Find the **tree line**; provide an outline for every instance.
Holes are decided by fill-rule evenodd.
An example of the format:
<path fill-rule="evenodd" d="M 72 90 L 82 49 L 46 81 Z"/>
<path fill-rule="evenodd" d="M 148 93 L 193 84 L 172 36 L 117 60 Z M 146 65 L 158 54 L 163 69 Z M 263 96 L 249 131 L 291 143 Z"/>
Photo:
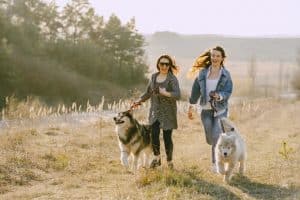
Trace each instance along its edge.
<path fill-rule="evenodd" d="M 36 96 L 48 103 L 55 103 L 60 102 L 69 103 L 75 101 L 79 102 L 88 100 L 96 102 L 104 95 L 109 97 L 119 95 L 131 88 L 143 85 L 147 80 L 145 74 L 148 70 L 145 60 L 145 38 L 135 29 L 135 19 L 133 18 L 124 25 L 116 15 L 112 15 L 106 22 L 103 17 L 98 15 L 90 4 L 88 0 L 71 0 L 60 10 L 55 1 L 31 0 L 0 0 L 0 93 L 2 107 L 4 97 L 14 95 L 19 98 L 23 98 L 27 96 Z"/>

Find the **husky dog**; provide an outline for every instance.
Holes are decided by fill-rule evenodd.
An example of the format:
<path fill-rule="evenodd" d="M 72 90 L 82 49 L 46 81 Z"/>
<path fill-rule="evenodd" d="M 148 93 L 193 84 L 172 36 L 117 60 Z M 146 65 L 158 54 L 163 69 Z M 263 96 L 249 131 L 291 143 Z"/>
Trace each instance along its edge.
<path fill-rule="evenodd" d="M 224 180 L 225 182 L 229 182 L 231 178 L 233 170 L 236 164 L 239 163 L 239 173 L 242 174 L 244 173 L 245 169 L 246 150 L 246 146 L 244 141 L 239 134 L 238 131 L 230 120 L 226 118 L 222 118 L 221 121 L 225 133 L 220 134 L 218 141 L 215 148 L 215 153 L 217 169 L 220 174 L 224 175 Z M 225 165 L 227 162 L 227 167 L 225 170 Z"/>
<path fill-rule="evenodd" d="M 129 165 L 128 158 L 130 155 L 133 157 L 132 168 L 133 171 L 136 171 L 138 167 L 138 161 L 141 154 L 144 153 L 144 157 L 143 164 L 144 167 L 149 167 L 150 158 L 153 153 L 151 142 L 151 130 L 149 125 L 141 125 L 136 119 L 135 120 L 131 111 L 120 112 L 117 116 L 113 118 L 115 122 L 116 127 L 116 131 L 118 138 L 119 146 L 121 153 L 120 159 L 122 164 L 129 170 Z"/>

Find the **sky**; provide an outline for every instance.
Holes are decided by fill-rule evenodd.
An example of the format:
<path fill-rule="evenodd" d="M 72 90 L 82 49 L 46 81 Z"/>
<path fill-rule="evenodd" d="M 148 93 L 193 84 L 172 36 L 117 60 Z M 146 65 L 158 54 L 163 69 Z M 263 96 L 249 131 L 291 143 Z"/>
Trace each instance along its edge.
<path fill-rule="evenodd" d="M 300 36 L 300 0 L 88 0 L 95 9 L 98 15 L 103 16 L 106 21 L 108 20 L 110 15 L 114 14 L 118 16 L 124 24 L 134 17 L 136 22 L 136 27 L 139 33 L 150 34 L 159 31 L 169 31 L 184 34 L 209 34 L 256 37 L 257 36 Z M 55 0 L 60 7 L 66 4 L 69 0 Z"/>

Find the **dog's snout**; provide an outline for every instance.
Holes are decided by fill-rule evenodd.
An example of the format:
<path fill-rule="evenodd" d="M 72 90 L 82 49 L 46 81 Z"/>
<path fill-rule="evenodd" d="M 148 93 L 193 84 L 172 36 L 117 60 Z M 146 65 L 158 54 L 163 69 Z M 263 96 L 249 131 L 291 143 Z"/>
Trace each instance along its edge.
<path fill-rule="evenodd" d="M 113 120 L 116 121 L 118 119 L 115 117 L 113 117 Z"/>
<path fill-rule="evenodd" d="M 227 156 L 227 152 L 224 152 L 224 156 Z"/>

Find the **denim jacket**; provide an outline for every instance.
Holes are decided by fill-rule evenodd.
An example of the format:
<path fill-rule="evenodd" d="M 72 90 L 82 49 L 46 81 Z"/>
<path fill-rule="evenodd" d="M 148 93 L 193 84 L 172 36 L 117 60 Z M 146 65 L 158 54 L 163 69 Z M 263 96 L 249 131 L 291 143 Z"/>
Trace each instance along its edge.
<path fill-rule="evenodd" d="M 219 80 L 217 84 L 216 91 L 221 97 L 221 101 L 216 101 L 216 105 L 215 103 L 217 113 L 226 110 L 227 112 L 228 106 L 228 100 L 232 93 L 233 84 L 232 81 L 231 76 L 228 70 L 226 70 L 224 66 L 220 69 L 222 70 L 221 73 Z M 199 98 L 200 98 L 200 105 L 203 106 L 210 100 L 206 98 L 206 79 L 209 68 L 206 68 L 199 72 L 199 74 L 193 84 L 190 98 L 189 99 L 190 104 L 196 104 Z"/>

